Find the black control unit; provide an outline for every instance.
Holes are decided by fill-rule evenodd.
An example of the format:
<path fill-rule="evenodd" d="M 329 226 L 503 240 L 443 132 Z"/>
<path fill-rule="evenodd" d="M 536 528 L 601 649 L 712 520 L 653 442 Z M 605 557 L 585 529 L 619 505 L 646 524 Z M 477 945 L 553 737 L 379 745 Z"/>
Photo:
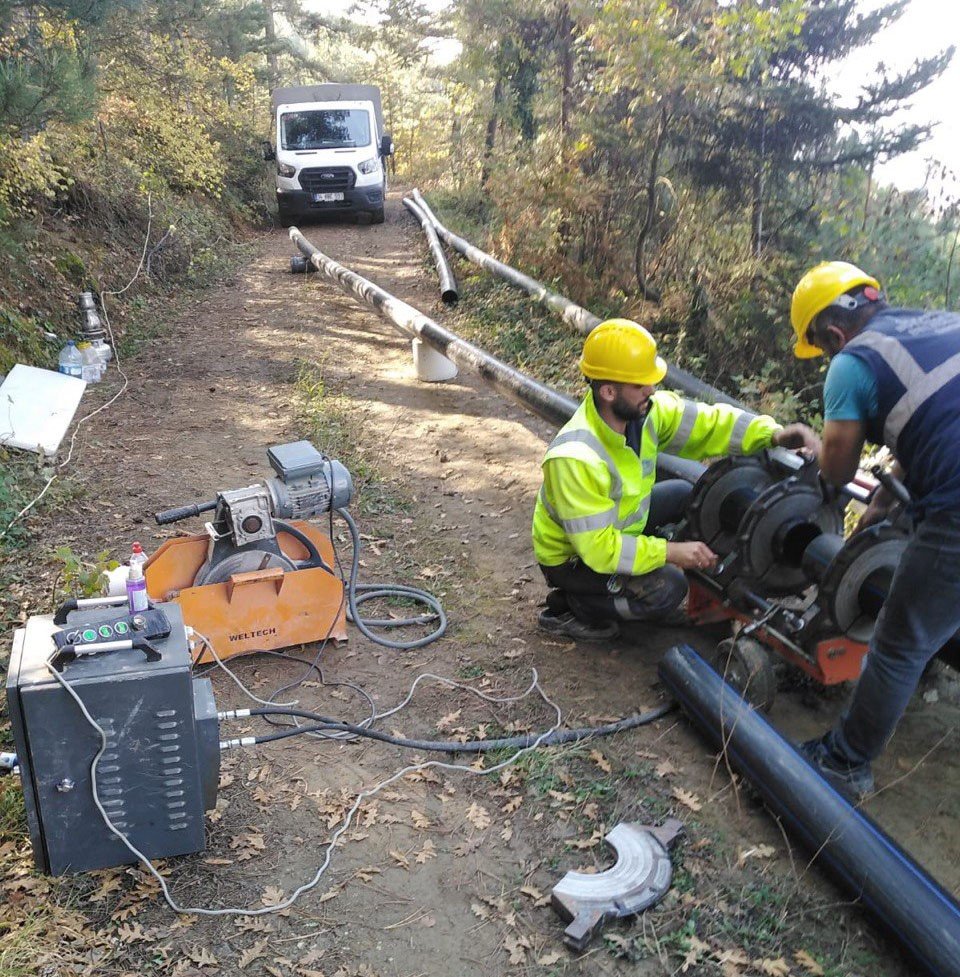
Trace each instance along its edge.
<path fill-rule="evenodd" d="M 115 607 L 70 611 L 59 628 L 49 615 L 32 617 L 15 632 L 6 688 L 35 860 L 38 869 L 54 875 L 98 869 L 136 861 L 135 856 L 107 827 L 94 801 L 91 785 L 91 766 L 102 740 L 50 669 L 50 664 L 73 689 L 107 737 L 107 746 L 97 766 L 98 796 L 112 823 L 149 859 L 199 852 L 204 849 L 204 810 L 215 807 L 219 768 L 219 729 L 210 679 L 192 677 L 190 652 L 179 604 L 165 603 L 136 615 L 123 614 Z"/>

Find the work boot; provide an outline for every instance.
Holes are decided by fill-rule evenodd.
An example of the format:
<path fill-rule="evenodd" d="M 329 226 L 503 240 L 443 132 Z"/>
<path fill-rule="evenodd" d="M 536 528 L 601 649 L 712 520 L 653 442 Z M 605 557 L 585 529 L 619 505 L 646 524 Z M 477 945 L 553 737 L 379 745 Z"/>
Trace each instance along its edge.
<path fill-rule="evenodd" d="M 869 763 L 851 764 L 835 755 L 829 744 L 830 732 L 824 736 L 801 743 L 797 748 L 799 752 L 827 782 L 853 804 L 857 804 L 874 791 L 875 787 L 874 778 Z"/>
<path fill-rule="evenodd" d="M 619 626 L 613 621 L 596 624 L 589 623 L 578 618 L 570 610 L 560 614 L 554 614 L 548 609 L 540 613 L 538 620 L 539 627 L 543 630 L 552 634 L 567 636 L 580 641 L 601 641 L 615 638 L 619 633 Z"/>

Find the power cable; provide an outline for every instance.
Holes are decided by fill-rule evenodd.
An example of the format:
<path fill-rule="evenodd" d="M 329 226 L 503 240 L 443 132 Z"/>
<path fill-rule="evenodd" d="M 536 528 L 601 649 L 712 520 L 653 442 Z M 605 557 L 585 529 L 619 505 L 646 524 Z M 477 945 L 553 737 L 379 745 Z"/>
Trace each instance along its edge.
<path fill-rule="evenodd" d="M 318 730 L 332 730 L 352 733 L 358 737 L 368 738 L 409 749 L 450 753 L 481 753 L 510 748 L 526 748 L 535 743 L 539 746 L 550 746 L 610 735 L 647 725 L 664 717 L 676 708 L 675 703 L 669 702 L 650 711 L 601 726 L 559 731 L 548 734 L 531 734 L 487 740 L 450 741 L 418 740 L 395 736 L 359 725 L 342 722 L 306 710 L 286 709 L 245 709 L 228 711 L 217 715 L 220 720 L 273 715 L 285 715 L 314 720 L 316 725 L 308 727 L 300 727 L 280 733 L 225 741 L 227 747 L 260 745 Z"/>

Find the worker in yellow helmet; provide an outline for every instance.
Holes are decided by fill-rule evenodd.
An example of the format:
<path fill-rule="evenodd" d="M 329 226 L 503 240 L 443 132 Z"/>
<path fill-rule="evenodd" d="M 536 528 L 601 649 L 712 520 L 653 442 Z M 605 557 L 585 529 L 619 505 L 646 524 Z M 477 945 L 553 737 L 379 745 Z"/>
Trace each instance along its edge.
<path fill-rule="evenodd" d="M 538 622 L 544 630 L 582 640 L 600 640 L 616 636 L 621 622 L 677 623 L 679 606 L 686 594 L 685 568 L 711 568 L 718 558 L 703 542 L 669 542 L 656 532 L 681 518 L 692 486 L 679 479 L 655 484 L 657 455 L 660 449 L 692 460 L 729 454 L 750 454 L 773 445 L 817 450 L 820 441 L 807 426 L 796 424 L 783 428 L 772 419 L 723 404 L 697 403 L 655 388 L 668 371 L 649 332 L 633 321 L 616 318 L 599 324 L 585 340 L 579 367 L 591 386 L 577 411 L 551 443 L 542 462 L 543 482 L 535 507 L 532 532 L 535 555 L 551 589 Z"/>
<path fill-rule="evenodd" d="M 793 294 L 791 312 L 796 355 L 802 359 L 827 354 L 831 359 L 824 383 L 824 419 L 821 475 L 829 483 L 842 486 L 856 474 L 865 441 L 887 446 L 896 458 L 895 475 L 906 483 L 915 530 L 896 570 L 848 710 L 838 724 L 821 738 L 802 744 L 801 751 L 833 785 L 853 799 L 873 790 L 872 764 L 895 730 L 928 662 L 960 627 L 960 314 L 889 308 L 877 279 L 850 263 L 835 261 L 820 263 L 802 277 Z M 885 517 L 894 499 L 882 488 L 874 497 L 861 522 L 861 528 Z"/>

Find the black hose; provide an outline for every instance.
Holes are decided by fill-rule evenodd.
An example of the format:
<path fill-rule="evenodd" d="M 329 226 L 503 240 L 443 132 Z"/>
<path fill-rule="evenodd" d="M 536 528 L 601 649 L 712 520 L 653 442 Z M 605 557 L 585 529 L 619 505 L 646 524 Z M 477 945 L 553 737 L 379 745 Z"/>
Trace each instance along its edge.
<path fill-rule="evenodd" d="M 535 734 L 487 740 L 461 742 L 455 741 L 414 740 L 395 736 L 350 723 L 339 722 L 310 711 L 285 708 L 265 708 L 248 710 L 250 716 L 286 715 L 315 721 L 317 725 L 300 727 L 254 739 L 256 744 L 268 743 L 309 732 L 334 730 L 348 732 L 408 749 L 452 753 L 481 753 L 504 748 L 526 748 L 533 745 L 548 746 L 615 734 L 649 724 L 662 718 L 676 707 L 671 701 L 645 713 L 602 726 L 555 731 L 544 736 Z"/>

